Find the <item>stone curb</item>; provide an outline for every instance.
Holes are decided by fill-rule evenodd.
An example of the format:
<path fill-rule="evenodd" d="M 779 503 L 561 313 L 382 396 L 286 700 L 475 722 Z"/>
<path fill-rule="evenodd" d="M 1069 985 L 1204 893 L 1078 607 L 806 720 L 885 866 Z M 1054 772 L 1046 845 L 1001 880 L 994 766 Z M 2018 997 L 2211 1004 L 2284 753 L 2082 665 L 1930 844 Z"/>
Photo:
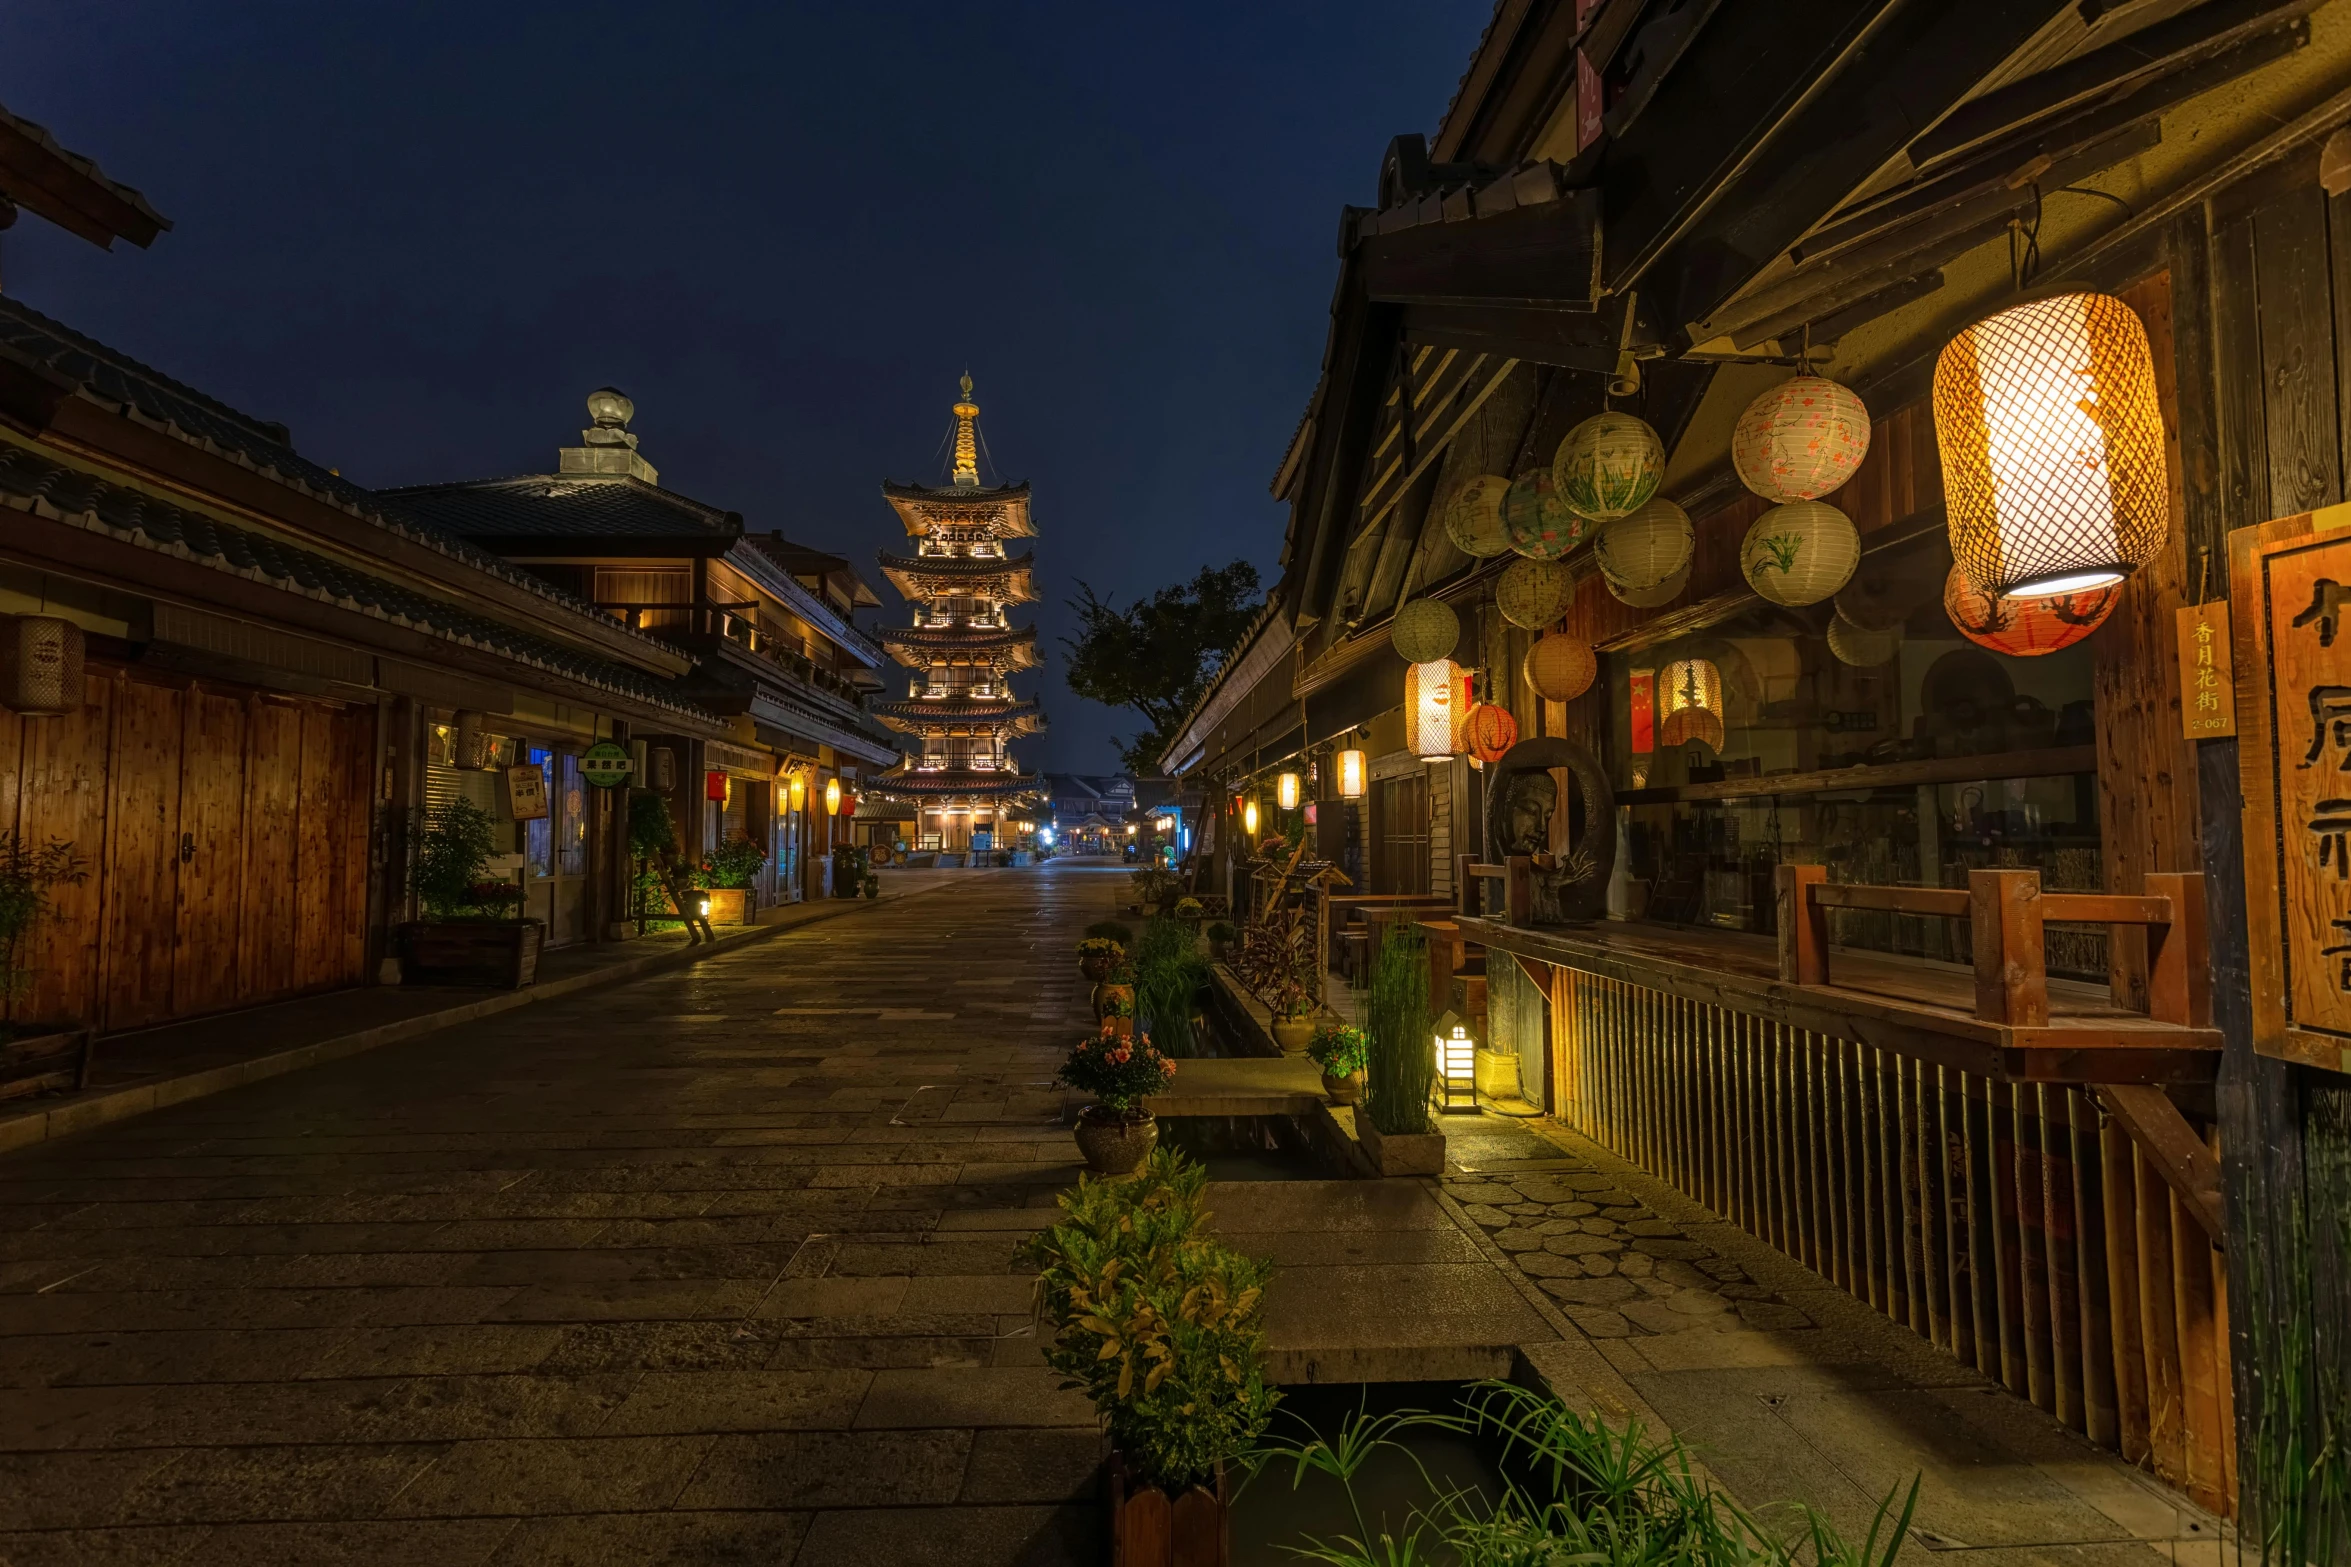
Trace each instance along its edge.
<path fill-rule="evenodd" d="M 249 1059 L 91 1095 L 72 1104 L 0 1117 L 0 1152 L 29 1147 L 253 1082 L 339 1059 L 543 1001 L 560 999 L 603 985 L 637 979 L 829 921 L 946 889 L 942 886 L 884 895 L 873 900 L 824 900 L 840 906 L 788 922 L 746 928 L 707 942 L 626 959 L 589 972 L 552 980 Z"/>

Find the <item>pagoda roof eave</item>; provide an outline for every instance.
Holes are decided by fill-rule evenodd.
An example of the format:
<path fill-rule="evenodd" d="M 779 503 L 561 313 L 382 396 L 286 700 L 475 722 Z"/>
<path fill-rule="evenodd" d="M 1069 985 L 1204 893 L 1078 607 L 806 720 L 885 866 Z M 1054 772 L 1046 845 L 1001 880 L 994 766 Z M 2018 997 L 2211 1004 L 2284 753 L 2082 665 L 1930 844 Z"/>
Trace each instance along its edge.
<path fill-rule="evenodd" d="M 999 669 L 1009 671 L 1035 667 L 1040 661 L 1035 627 L 985 629 L 960 627 L 879 627 L 875 639 L 907 668 L 928 668 L 934 654 L 994 655 L 990 661 Z"/>
<path fill-rule="evenodd" d="M 1018 566 L 1007 570 L 1001 562 L 994 574 L 968 573 L 936 573 L 917 568 L 904 568 L 883 564 L 882 573 L 908 602 L 925 602 L 937 597 L 970 595 L 987 598 L 1003 604 L 1030 603 L 1037 599 L 1033 576 L 1024 557 Z"/>
<path fill-rule="evenodd" d="M 868 791 L 879 796 L 918 799 L 1020 800 L 1039 797 L 1043 791 L 1041 775 L 1033 773 L 960 771 L 925 773 L 910 771 L 878 775 L 866 781 Z"/>
<path fill-rule="evenodd" d="M 963 521 L 991 526 L 1004 536 L 1025 537 L 1035 536 L 1030 514 L 1030 489 L 1025 481 L 1015 485 L 965 490 L 948 487 L 930 487 L 886 480 L 881 488 L 910 536 L 923 536 L 938 521 Z"/>

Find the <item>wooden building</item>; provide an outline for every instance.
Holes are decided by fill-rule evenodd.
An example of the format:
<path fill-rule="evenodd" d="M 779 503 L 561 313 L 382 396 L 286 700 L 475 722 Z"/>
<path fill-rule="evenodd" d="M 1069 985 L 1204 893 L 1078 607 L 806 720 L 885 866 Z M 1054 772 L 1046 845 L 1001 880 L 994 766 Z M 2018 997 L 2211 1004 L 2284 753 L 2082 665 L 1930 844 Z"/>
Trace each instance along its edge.
<path fill-rule="evenodd" d="M 663 487 L 629 427 L 635 406 L 617 389 L 602 388 L 587 398 L 590 421 L 579 446 L 560 448 L 556 473 L 406 487 L 385 493 L 393 502 L 450 534 L 493 552 L 694 660 L 679 689 L 728 724 L 724 739 L 680 733 L 651 737 L 674 757 L 667 771 L 684 853 L 697 861 L 725 842 L 749 839 L 768 853 L 756 886 L 763 904 L 825 896 L 830 852 L 847 824 L 825 809 L 828 783 L 848 788 L 896 764 L 900 753 L 867 712 L 886 656 L 853 622 L 855 612 L 880 601 L 844 559 L 799 546 L 775 531 L 748 531 L 742 517 Z M 539 755 L 555 791 L 577 790 L 572 752 Z M 559 867 L 549 895 L 562 891 Z"/>
<path fill-rule="evenodd" d="M 1275 595 L 1163 760 L 1205 797 L 1202 873 L 1222 885 L 1247 858 L 1238 809 L 1282 770 L 1307 773 L 1322 850 L 1372 892 L 1449 899 L 1485 952 L 1491 1028 L 1546 1108 L 2205 1504 L 2290 1531 L 2312 1516 L 2283 1455 L 2293 1434 L 2346 1495 L 2343 1389 L 2351 1378 L 2351 1059 L 2306 998 L 2286 1020 L 2264 997 L 2325 938 L 2277 889 L 2338 845 L 2251 789 L 2302 754 L 2240 744 L 2212 715 L 2228 683 L 2195 664 L 2194 625 L 2235 627 L 2235 702 L 2301 746 L 2351 676 L 2329 634 L 2298 668 L 2331 686 L 2273 690 L 2248 562 L 2328 536 L 2350 461 L 2351 5 L 2303 0 L 1925 5 L 1856 0 L 1786 8 L 1611 0 L 1501 0 L 1434 138 L 1398 137 L 1380 162 L 1374 203 L 1344 210 L 1324 371 L 1272 486 L 1291 516 Z M 1957 334 L 2011 305 L 2085 291 L 2121 299 L 2146 336 L 2162 430 L 2161 545 L 2046 656 L 2022 657 L 2012 623 L 1947 612 L 1953 512 L 1932 395 L 1938 358 Z M 1693 525 L 1679 575 L 1610 584 L 1588 539 L 1567 552 L 1567 602 L 1533 627 L 1499 614 L 1496 583 L 1519 554 L 1471 555 L 1446 523 L 1473 485 L 1548 476 L 1567 433 L 1607 408 L 1643 419 L 1663 443 L 1662 488 Z M 1867 459 L 1826 499 L 1859 533 L 1859 567 L 1832 599 L 1792 604 L 1760 593 L 1742 555 L 1767 508 L 1729 460 L 1740 415 L 1806 363 L 1866 404 Z M 1510 712 L 1529 760 L 1425 759 L 1408 741 L 1394 616 L 1417 598 L 1452 606 L 1478 699 Z M 1607 868 L 1553 925 L 1500 897 L 1575 848 Z M 1588 643 L 1598 675 L 1574 700 L 1539 699 L 1523 663 L 1542 635 Z M 2049 925 L 1985 926 L 1968 901 L 2031 885 Z M 1972 979 L 2013 958 L 2047 977 L 2024 994 Z M 1335 757 L 1364 753 L 1362 796 L 1341 797 Z M 2351 1543 L 2308 1537 L 2302 1559 L 2342 1560 Z"/>

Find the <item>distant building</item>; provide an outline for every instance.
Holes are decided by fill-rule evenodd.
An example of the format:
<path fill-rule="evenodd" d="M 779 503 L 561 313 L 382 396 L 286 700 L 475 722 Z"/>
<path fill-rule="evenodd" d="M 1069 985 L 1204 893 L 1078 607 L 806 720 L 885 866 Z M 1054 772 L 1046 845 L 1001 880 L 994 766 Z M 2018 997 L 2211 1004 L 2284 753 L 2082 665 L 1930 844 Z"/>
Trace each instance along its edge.
<path fill-rule="evenodd" d="M 1056 844 L 1063 852 L 1113 852 L 1124 844 L 1128 825 L 1136 820 L 1137 788 L 1135 780 L 1125 774 L 1093 775 L 1054 773 L 1041 775 L 1043 785 L 1047 790 Z"/>

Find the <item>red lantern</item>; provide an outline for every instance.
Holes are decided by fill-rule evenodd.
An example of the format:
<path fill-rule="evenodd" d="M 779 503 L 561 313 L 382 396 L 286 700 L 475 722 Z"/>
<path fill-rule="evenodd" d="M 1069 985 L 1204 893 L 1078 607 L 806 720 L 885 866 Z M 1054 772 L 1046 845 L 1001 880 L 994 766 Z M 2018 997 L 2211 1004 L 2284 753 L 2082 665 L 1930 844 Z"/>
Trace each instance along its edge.
<path fill-rule="evenodd" d="M 1994 597 L 1979 590 L 1958 563 L 1954 565 L 1946 581 L 1943 607 L 1956 628 L 1974 643 L 2010 657 L 2042 656 L 2079 642 L 2097 630 L 2114 606 L 2121 590 L 2121 583 L 2078 592 L 2031 598 Z"/>
<path fill-rule="evenodd" d="M 707 800 L 724 802 L 727 794 L 727 775 L 721 771 L 707 771 L 705 779 L 705 795 Z"/>
<path fill-rule="evenodd" d="M 1492 763 L 1500 760 L 1518 740 L 1518 727 L 1512 715 L 1504 708 L 1489 703 L 1472 706 L 1464 722 L 1464 741 L 1470 754 L 1482 762 Z"/>

